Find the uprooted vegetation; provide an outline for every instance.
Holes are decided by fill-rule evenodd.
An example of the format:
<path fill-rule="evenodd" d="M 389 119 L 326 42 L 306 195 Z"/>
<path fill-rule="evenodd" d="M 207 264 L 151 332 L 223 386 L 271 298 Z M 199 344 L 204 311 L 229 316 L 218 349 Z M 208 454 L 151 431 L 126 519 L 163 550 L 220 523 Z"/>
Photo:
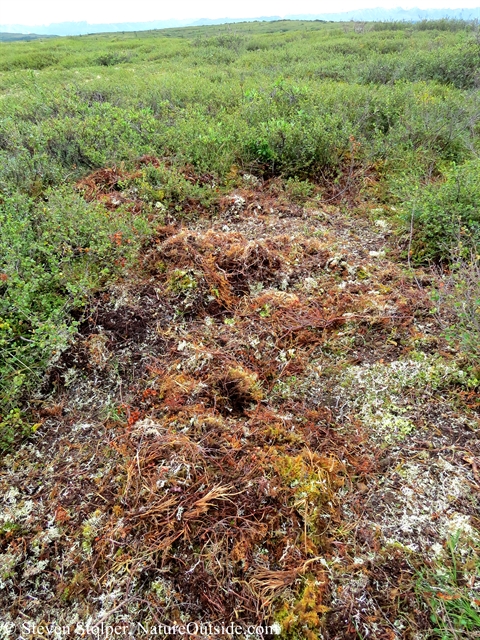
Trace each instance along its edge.
<path fill-rule="evenodd" d="M 387 222 L 373 225 L 365 211 L 347 218 L 336 207 L 290 204 L 282 188 L 246 177 L 236 190 L 205 206 L 197 196 L 187 203 L 183 221 L 175 220 L 171 207 L 158 207 L 135 184 L 161 163 L 147 157 L 132 174 L 118 169 L 98 171 L 77 185 L 88 202 L 103 202 L 112 215 L 127 210 L 156 222 L 126 274 L 91 298 L 77 322 L 77 338 L 50 366 L 44 385 L 33 400 L 36 429 L 29 441 L 5 457 L 2 478 L 0 581 L 5 622 L 26 620 L 67 625 L 106 622 L 146 625 L 236 620 L 243 626 L 277 622 L 284 638 L 427 638 L 453 625 L 468 637 L 475 637 L 478 606 L 478 409 L 476 371 L 458 359 L 441 334 L 427 286 L 436 276 L 418 268 L 414 273 L 387 257 L 386 250 L 396 251 Z M 124 238 L 117 235 L 111 246 L 122 246 Z M 192 184 L 203 184 L 186 168 Z"/>

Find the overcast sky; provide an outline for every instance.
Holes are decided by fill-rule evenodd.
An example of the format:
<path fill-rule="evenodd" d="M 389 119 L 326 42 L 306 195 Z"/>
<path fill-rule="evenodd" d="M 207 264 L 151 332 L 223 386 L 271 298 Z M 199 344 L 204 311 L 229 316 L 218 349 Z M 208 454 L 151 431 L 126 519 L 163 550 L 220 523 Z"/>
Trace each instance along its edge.
<path fill-rule="evenodd" d="M 86 21 L 90 23 L 125 22 L 137 22 L 175 18 L 176 19 L 219 18 L 226 17 L 239 18 L 307 13 L 311 14 L 333 12 L 379 6 L 390 8 L 401 6 L 405 8 L 470 8 L 479 6 L 480 0 L 338 0 L 334 3 L 320 0 L 244 0 L 234 3 L 211 0 L 134 0 L 0 0 L 0 24 L 10 24 L 14 23 L 30 25 L 48 24 L 53 22 L 76 21 Z"/>

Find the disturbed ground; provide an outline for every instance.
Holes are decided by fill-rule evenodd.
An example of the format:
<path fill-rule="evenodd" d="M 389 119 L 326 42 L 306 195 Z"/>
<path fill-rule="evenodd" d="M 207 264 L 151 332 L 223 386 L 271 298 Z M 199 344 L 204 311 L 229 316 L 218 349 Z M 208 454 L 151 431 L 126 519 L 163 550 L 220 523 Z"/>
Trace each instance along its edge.
<path fill-rule="evenodd" d="M 441 338 L 430 295 L 435 277 L 427 271 L 408 269 L 398 258 L 388 221 L 379 210 L 349 213 L 334 206 L 303 207 L 287 201 L 277 190 L 246 175 L 243 185 L 221 200 L 214 214 L 205 209 L 179 220 L 168 212 L 132 270 L 119 282 L 92 300 L 82 319 L 76 342 L 52 367 L 37 400 L 38 428 L 31 440 L 4 459 L 1 469 L 0 553 L 1 638 L 17 637 L 20 624 L 28 625 L 22 637 L 36 637 L 32 623 L 62 625 L 75 638 L 75 625 L 207 623 L 237 623 L 243 627 L 277 622 L 283 638 L 383 639 L 436 637 L 431 598 L 457 601 L 461 597 L 441 586 L 454 549 L 462 562 L 461 596 L 477 609 L 480 602 L 478 567 L 479 486 L 478 400 L 461 359 Z M 137 207 L 134 193 L 119 189 L 113 173 L 103 172 L 84 182 L 85 197 L 102 199 L 112 211 L 130 201 Z"/>

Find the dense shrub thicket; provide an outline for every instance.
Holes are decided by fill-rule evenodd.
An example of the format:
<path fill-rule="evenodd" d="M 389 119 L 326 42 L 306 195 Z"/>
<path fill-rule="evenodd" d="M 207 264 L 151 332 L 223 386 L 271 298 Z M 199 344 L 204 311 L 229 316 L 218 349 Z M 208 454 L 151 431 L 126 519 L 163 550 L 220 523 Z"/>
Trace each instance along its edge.
<path fill-rule="evenodd" d="M 72 324 L 67 314 L 129 257 L 148 230 L 141 215 L 133 219 L 127 212 L 111 217 L 101 205 L 86 205 L 71 185 L 78 179 L 96 168 L 123 162 L 127 167 L 144 153 L 168 158 L 174 167 L 192 163 L 197 171 L 214 174 L 219 185 L 227 183 L 233 168 L 268 177 L 279 176 L 287 180 L 340 181 L 347 172 L 375 169 L 379 187 L 369 196 L 395 208 L 412 234 L 412 258 L 419 261 L 446 260 L 460 233 L 465 240 L 479 240 L 478 177 L 480 46 L 474 26 L 456 20 L 430 23 L 369 25 L 280 22 L 57 39 L 47 41 L 0 44 L 0 343 L 3 407 L 10 407 L 68 337 Z M 119 232 L 130 242 L 118 246 L 110 240 Z"/>

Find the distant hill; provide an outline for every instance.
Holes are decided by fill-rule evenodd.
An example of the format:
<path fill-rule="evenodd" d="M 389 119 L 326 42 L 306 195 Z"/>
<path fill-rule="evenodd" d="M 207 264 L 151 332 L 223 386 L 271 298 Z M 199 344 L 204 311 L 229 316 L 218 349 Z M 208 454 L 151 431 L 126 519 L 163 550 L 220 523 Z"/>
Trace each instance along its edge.
<path fill-rule="evenodd" d="M 26 41 L 30 41 L 40 39 L 56 37 L 58 36 L 51 34 L 22 33 L 4 32 L 0 32 L 0 42 Z"/>
<path fill-rule="evenodd" d="M 234 19 L 230 18 L 187 20 L 177 20 L 173 19 L 144 22 L 110 23 L 98 24 L 91 24 L 85 21 L 79 22 L 66 22 L 35 26 L 35 31 L 39 34 L 48 35 L 71 36 L 115 32 L 126 32 L 184 27 L 189 26 L 197 26 L 216 25 L 243 22 L 266 21 L 273 21 L 281 19 L 280 16 Z M 10 25 L 0 25 L 0 30 L 7 32 L 26 33 L 32 28 L 24 25 L 16 24 Z"/>
<path fill-rule="evenodd" d="M 164 20 L 141 22 L 91 24 L 85 21 L 79 22 L 66 22 L 35 26 L 36 35 L 27 33 L 33 27 L 19 24 L 0 25 L 0 40 L 15 39 L 13 40 L 33 39 L 50 35 L 65 36 L 84 35 L 97 33 L 120 32 L 126 32 L 185 27 L 190 26 L 216 25 L 243 22 L 266 21 L 273 21 L 282 19 L 297 20 L 356 21 L 397 21 L 416 22 L 422 20 L 436 20 L 444 18 L 469 20 L 480 19 L 480 6 L 476 8 L 442 9 L 421 9 L 417 8 L 407 9 L 397 8 L 391 9 L 379 8 L 369 8 L 346 12 L 314 14 L 294 14 L 288 15 L 283 18 L 279 16 L 267 16 L 237 19 L 231 18 L 210 19 L 206 18 L 195 20 Z M 2 37 L 9 35 L 16 36 L 12 38 Z"/>
<path fill-rule="evenodd" d="M 286 16 L 289 19 L 296 19 L 305 20 L 320 19 L 330 21 L 349 21 L 353 20 L 358 21 L 399 21 L 414 22 L 423 20 L 454 19 L 474 20 L 480 18 L 480 6 L 476 8 L 442 9 L 422 9 L 416 8 L 408 9 L 396 8 L 388 9 L 380 7 L 376 8 L 368 8 L 345 12 L 316 14 L 298 14 Z"/>
<path fill-rule="evenodd" d="M 150 22 L 126 23 L 92 24 L 85 21 L 79 22 L 70 22 L 54 23 L 47 25 L 39 25 L 34 27 L 37 34 L 46 35 L 71 36 L 110 32 L 134 31 L 169 28 L 174 27 L 190 26 L 193 21 L 183 20 L 168 20 L 164 21 L 154 21 Z M 13 24 L 9 25 L 0 25 L 0 30 L 7 32 L 26 33 L 33 28 L 31 27 L 19 24 Z"/>

